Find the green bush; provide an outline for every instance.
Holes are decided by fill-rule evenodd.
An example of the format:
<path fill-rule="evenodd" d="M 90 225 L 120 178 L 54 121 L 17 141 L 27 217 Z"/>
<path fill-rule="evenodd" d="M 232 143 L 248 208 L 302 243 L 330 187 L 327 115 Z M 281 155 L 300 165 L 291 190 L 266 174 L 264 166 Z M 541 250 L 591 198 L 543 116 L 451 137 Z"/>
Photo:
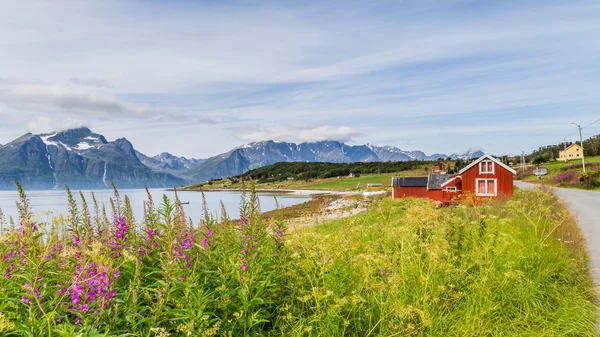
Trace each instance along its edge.
<path fill-rule="evenodd" d="M 600 172 L 598 171 L 585 171 L 587 172 L 582 172 L 579 176 L 579 180 L 585 188 L 593 188 L 600 187 Z"/>

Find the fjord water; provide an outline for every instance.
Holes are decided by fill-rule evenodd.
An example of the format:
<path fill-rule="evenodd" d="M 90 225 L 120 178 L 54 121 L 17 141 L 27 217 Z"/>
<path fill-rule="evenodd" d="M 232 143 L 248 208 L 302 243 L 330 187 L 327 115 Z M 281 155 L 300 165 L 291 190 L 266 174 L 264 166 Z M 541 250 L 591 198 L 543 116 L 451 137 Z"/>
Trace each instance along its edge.
<path fill-rule="evenodd" d="M 61 211 L 65 213 L 69 210 L 66 190 L 38 190 L 26 192 L 34 213 L 43 221 L 51 220 L 52 216 L 58 216 Z M 230 217 L 234 218 L 238 217 L 241 198 L 241 192 L 204 192 L 209 212 L 216 216 L 220 216 L 221 200 Z M 190 202 L 183 205 L 187 216 L 192 217 L 193 223 L 198 223 L 203 218 L 202 193 L 191 191 L 178 191 L 178 196 L 182 203 Z M 280 207 L 286 207 L 305 202 L 310 198 L 281 194 L 277 195 L 269 194 L 259 194 L 261 211 L 270 211 L 276 208 L 276 198 Z M 143 215 L 143 204 L 148 198 L 145 189 L 132 189 L 128 190 L 120 190 L 119 193 L 122 200 L 126 194 L 130 200 L 136 222 L 142 221 Z M 18 222 L 18 213 L 15 201 L 19 200 L 17 191 L 0 191 L 0 208 L 7 224 L 11 215 L 15 222 Z M 93 211 L 92 191 L 93 192 L 100 208 L 105 205 L 109 216 L 111 215 L 110 200 L 114 195 L 112 190 L 107 189 L 103 190 L 88 190 L 82 191 L 92 213 Z M 150 192 L 156 207 L 161 205 L 164 194 L 172 201 L 174 200 L 174 192 L 161 189 L 151 189 Z M 79 210 L 81 211 L 81 199 L 78 191 L 72 191 L 78 203 Z M 41 213 L 45 211 L 53 212 L 48 215 Z"/>

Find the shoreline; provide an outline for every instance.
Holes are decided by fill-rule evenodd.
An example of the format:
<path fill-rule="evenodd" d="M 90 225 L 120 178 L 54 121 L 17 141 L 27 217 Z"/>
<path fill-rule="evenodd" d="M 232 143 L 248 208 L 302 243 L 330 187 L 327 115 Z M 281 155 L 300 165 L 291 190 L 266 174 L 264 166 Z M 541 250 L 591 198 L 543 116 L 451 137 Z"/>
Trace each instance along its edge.
<path fill-rule="evenodd" d="M 295 196 L 310 197 L 328 195 L 352 196 L 357 195 L 364 195 L 363 192 L 346 191 L 332 190 L 319 190 L 297 189 L 255 189 L 255 192 L 261 194 L 278 194 Z M 249 189 L 235 188 L 225 188 L 223 189 L 189 189 L 181 190 L 177 189 L 176 192 L 239 192 L 249 192 Z M 167 191 L 173 191 L 176 189 L 170 189 Z"/>

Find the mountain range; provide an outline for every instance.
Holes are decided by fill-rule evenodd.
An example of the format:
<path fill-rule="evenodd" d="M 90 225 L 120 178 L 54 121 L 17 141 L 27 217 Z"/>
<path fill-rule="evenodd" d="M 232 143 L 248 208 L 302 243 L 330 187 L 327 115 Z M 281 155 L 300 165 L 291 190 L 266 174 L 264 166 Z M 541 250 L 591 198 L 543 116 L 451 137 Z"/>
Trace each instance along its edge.
<path fill-rule="evenodd" d="M 128 139 L 122 138 L 110 142 L 102 135 L 94 133 L 87 127 L 36 135 L 28 133 L 4 145 L 0 145 L 0 189 L 14 189 L 13 179 L 18 179 L 25 188 L 34 189 L 44 189 L 61 188 L 64 183 L 75 189 L 97 189 L 110 187 L 110 181 L 114 181 L 118 188 L 139 188 L 144 186 L 161 188 L 177 186 L 189 183 L 242 174 L 248 170 L 284 161 L 321 162 L 343 163 L 352 162 L 427 160 L 435 160 L 440 158 L 467 159 L 478 157 L 484 153 L 479 150 L 470 150 L 463 154 L 436 154 L 428 156 L 421 151 L 404 151 L 392 146 L 350 145 L 335 141 L 306 142 L 301 144 L 272 141 L 254 142 L 235 148 L 228 152 L 206 159 L 199 159 L 180 157 L 168 153 L 164 153 L 151 157 L 137 151 Z"/>
<path fill-rule="evenodd" d="M 472 149 L 463 154 L 454 154 L 450 155 L 438 154 L 428 156 L 421 151 L 403 151 L 396 147 L 388 146 L 381 147 L 370 145 L 349 145 L 336 141 L 307 142 L 298 144 L 293 143 L 270 141 L 263 141 L 248 144 L 238 147 L 226 153 L 205 160 L 197 167 L 186 172 L 183 177 L 196 182 L 209 180 L 215 178 L 239 175 L 249 170 L 279 162 L 326 162 L 339 163 L 362 162 L 423 160 L 436 160 L 441 158 L 468 159 L 480 157 L 484 153 L 480 150 Z"/>

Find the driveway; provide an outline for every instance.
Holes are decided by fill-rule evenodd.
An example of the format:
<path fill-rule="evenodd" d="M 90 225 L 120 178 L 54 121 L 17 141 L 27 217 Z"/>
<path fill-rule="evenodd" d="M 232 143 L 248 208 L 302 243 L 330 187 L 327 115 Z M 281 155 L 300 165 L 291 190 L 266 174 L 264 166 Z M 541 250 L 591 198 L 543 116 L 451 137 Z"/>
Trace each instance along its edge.
<path fill-rule="evenodd" d="M 590 268 L 596 284 L 596 289 L 600 289 L 600 192 L 575 189 L 559 188 L 553 188 L 554 192 L 560 197 L 566 201 L 572 213 L 576 218 L 582 232 L 586 239 L 590 260 Z M 514 181 L 514 185 L 523 189 L 536 187 L 536 185 L 518 181 Z"/>

